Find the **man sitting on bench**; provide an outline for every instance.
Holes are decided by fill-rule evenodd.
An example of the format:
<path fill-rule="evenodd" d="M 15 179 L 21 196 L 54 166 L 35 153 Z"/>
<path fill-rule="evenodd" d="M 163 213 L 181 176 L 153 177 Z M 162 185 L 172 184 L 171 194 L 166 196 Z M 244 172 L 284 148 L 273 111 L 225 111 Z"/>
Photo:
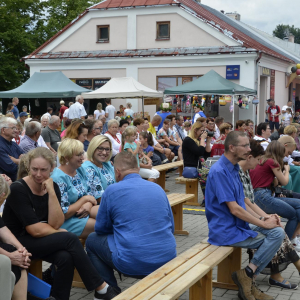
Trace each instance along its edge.
<path fill-rule="evenodd" d="M 102 195 L 100 207 L 96 219 L 95 232 L 90 234 L 86 242 L 87 253 L 93 264 L 106 282 L 120 292 L 114 273 L 114 269 L 126 276 L 137 278 L 142 278 L 151 273 L 169 261 L 176 257 L 176 243 L 173 235 L 174 229 L 174 223 L 172 211 L 167 196 L 161 187 L 154 183 L 144 180 L 140 177 L 136 157 L 127 152 L 122 152 L 115 156 L 114 162 L 115 176 L 117 183 L 109 186 Z"/>
<path fill-rule="evenodd" d="M 238 162 L 247 158 L 251 150 L 248 137 L 244 132 L 234 131 L 228 134 L 225 141 L 225 153 L 211 168 L 207 179 L 205 199 L 206 197 L 206 216 L 208 221 L 209 233 L 209 237 L 208 242 L 214 245 L 221 246 L 229 246 L 254 249 L 257 249 L 249 265 L 244 269 L 232 273 L 232 278 L 239 289 L 239 298 L 243 300 L 267 300 L 274 298 L 260 291 L 255 284 L 255 278 L 267 265 L 271 260 L 279 248 L 285 236 L 284 230 L 282 229 L 279 217 L 276 215 L 270 215 L 267 217 L 259 217 L 251 210 L 246 210 L 243 188 L 239 175 L 239 167 Z"/>

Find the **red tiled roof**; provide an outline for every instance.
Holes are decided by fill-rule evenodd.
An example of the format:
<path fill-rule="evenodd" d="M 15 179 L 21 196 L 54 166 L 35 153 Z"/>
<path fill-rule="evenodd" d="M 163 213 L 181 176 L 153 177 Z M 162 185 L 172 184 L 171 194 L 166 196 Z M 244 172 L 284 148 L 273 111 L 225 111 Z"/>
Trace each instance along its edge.
<path fill-rule="evenodd" d="M 131 7 L 142 6 L 165 5 L 172 5 L 176 4 L 184 9 L 189 8 L 190 12 L 200 19 L 224 34 L 229 35 L 234 39 L 243 43 L 243 47 L 256 49 L 274 57 L 287 61 L 292 61 L 291 59 L 275 51 L 260 43 L 253 38 L 249 37 L 248 35 L 232 26 L 211 12 L 206 9 L 200 4 L 193 0 L 107 0 L 102 2 L 91 7 L 84 12 L 74 21 L 70 23 L 46 42 L 25 58 L 28 59 L 37 54 L 44 48 L 86 14 L 91 9 L 103 9 L 116 8 Z"/>

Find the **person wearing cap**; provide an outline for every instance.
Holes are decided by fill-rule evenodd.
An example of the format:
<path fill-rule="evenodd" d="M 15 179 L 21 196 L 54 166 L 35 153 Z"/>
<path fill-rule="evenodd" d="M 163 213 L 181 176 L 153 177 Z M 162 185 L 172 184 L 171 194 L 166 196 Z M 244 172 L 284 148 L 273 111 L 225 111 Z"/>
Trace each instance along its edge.
<path fill-rule="evenodd" d="M 20 122 L 21 122 L 24 127 L 24 123 L 25 121 L 28 117 L 28 113 L 26 112 L 21 112 L 19 115 Z"/>
<path fill-rule="evenodd" d="M 61 100 L 60 103 L 61 106 L 59 110 L 59 115 L 61 122 L 61 131 L 63 131 L 64 130 L 63 117 L 65 110 L 69 109 L 67 108 L 69 107 L 65 106 L 65 104 L 64 100 Z"/>
<path fill-rule="evenodd" d="M 265 113 L 266 113 L 265 122 L 269 122 L 269 117 L 268 110 L 270 106 L 269 103 L 270 105 L 270 101 L 273 99 L 268 99 L 266 100 L 267 102 Z"/>

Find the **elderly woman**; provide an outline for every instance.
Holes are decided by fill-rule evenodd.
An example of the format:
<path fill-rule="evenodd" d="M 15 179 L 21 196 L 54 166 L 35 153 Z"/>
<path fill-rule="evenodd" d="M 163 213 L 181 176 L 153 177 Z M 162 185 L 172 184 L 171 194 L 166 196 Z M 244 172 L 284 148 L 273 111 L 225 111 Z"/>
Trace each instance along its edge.
<path fill-rule="evenodd" d="M 110 139 L 112 146 L 112 158 L 113 160 L 114 156 L 118 154 L 119 153 L 122 139 L 121 135 L 118 133 L 119 127 L 119 123 L 117 120 L 113 119 L 108 122 L 108 130 L 104 135 L 108 137 Z"/>
<path fill-rule="evenodd" d="M 227 135 L 231 130 L 231 125 L 227 123 L 222 123 L 219 128 L 220 132 L 220 136 L 215 142 L 212 147 L 211 152 L 211 157 L 223 155 L 225 151 L 225 147 L 224 145 Z"/>
<path fill-rule="evenodd" d="M 41 119 L 42 128 L 45 128 L 49 125 L 50 119 L 49 115 L 45 114 L 44 115 L 43 114 L 41 118 L 40 121 Z"/>
<path fill-rule="evenodd" d="M 53 171 L 51 178 L 57 183 L 60 190 L 61 198 L 61 205 L 65 218 L 64 224 L 61 227 L 73 233 L 82 238 L 86 238 L 89 234 L 94 231 L 95 220 L 99 207 L 94 196 L 88 194 L 88 191 L 85 172 L 81 167 L 84 155 L 83 144 L 79 140 L 65 138 L 58 148 L 58 155 L 60 166 Z"/>
<path fill-rule="evenodd" d="M 87 179 L 87 185 L 89 188 L 89 193 L 92 193 L 96 199 L 100 199 L 104 191 L 107 187 L 115 182 L 115 178 L 114 169 L 110 161 L 112 154 L 112 147 L 110 139 L 107 137 L 102 135 L 98 135 L 93 138 L 90 143 L 87 152 L 87 158 L 88 160 L 83 163 L 82 167 L 85 171 Z"/>
<path fill-rule="evenodd" d="M 12 242 L 18 249 L 24 245 L 32 254 L 32 259 L 41 259 L 55 265 L 56 267 L 51 295 L 57 300 L 68 300 L 70 297 L 70 293 L 75 267 L 88 291 L 95 290 L 95 294 L 102 291 L 106 295 L 103 289 L 107 289 L 111 294 L 111 287 L 108 287 L 89 260 L 78 238 L 73 234 L 61 228 L 65 220 L 65 218 L 60 205 L 61 197 L 59 186 L 49 177 L 55 165 L 54 156 L 51 151 L 45 148 L 40 147 L 31 151 L 22 158 L 20 165 L 24 164 L 23 169 L 27 170 L 28 174 L 24 178 L 19 180 L 11 185 L 11 193 L 8 197 L 4 208 L 3 219 L 7 226 L 20 242 L 19 244 Z M 112 299 L 107 297 L 103 298 L 99 296 L 95 299 Z M 25 249 L 22 249 L 24 255 L 26 255 Z M 26 291 L 23 296 L 26 300 Z M 80 144 L 77 140 L 73 141 Z"/>
<path fill-rule="evenodd" d="M 27 299 L 27 275 L 26 270 L 30 264 L 30 259 L 31 255 L 23 246 L 17 239 L 11 231 L 5 226 L 4 222 L 0 215 L 0 254 L 7 256 L 11 262 L 11 269 L 14 275 L 15 279 L 14 283 L 15 285 L 13 292 L 12 299 L 15 300 L 23 300 Z M 3 176 L 0 176 L 0 206 L 3 202 L 6 199 L 10 192 L 7 182 Z M 4 296 L 3 291 L 1 291 L 2 298 Z M 2 299 L 11 299 L 9 298 L 4 298 Z M 9 276 L 6 273 L 5 276 Z"/>
<path fill-rule="evenodd" d="M 19 146 L 22 137 L 21 134 L 23 131 L 23 126 L 21 122 L 19 121 L 17 121 L 17 125 L 16 125 L 18 133 L 17 131 L 15 138 L 14 137 L 12 141 L 16 142 Z"/>
<path fill-rule="evenodd" d="M 207 131 L 205 130 L 206 124 L 201 122 L 196 121 L 193 125 L 189 134 L 183 141 L 182 148 L 184 167 L 189 167 L 201 169 L 201 157 L 206 159 L 210 156 L 211 148 L 211 137 L 207 137 Z M 205 194 L 204 190 L 205 190 L 204 182 L 199 176 L 199 181 L 202 182 L 202 187 L 200 183 L 203 194 Z M 204 200 L 203 203 L 204 206 Z"/>

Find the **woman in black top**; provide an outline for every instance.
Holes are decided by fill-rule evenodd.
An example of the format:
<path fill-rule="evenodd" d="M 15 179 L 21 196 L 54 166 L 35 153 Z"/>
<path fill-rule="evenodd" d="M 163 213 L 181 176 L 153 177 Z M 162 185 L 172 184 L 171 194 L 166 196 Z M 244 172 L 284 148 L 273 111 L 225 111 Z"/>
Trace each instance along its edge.
<path fill-rule="evenodd" d="M 184 163 L 184 167 L 193 167 L 201 169 L 202 166 L 200 158 L 202 157 L 206 159 L 210 156 L 211 148 L 211 137 L 208 137 L 205 128 L 205 124 L 201 122 L 195 122 L 192 127 L 188 136 L 183 140 L 182 147 L 183 159 Z M 204 196 L 205 194 L 205 186 L 200 185 Z M 204 205 L 204 200 L 203 203 Z"/>
<path fill-rule="evenodd" d="M 15 276 L 15 286 L 12 297 L 12 300 L 23 300 L 27 299 L 27 274 L 25 269 L 29 268 L 30 262 L 29 258 L 31 255 L 16 238 L 11 232 L 5 225 L 1 217 L 0 218 L 0 254 L 7 256 L 11 262 L 11 269 Z M 9 187 L 4 177 L 0 175 L 0 207 L 9 194 Z M 0 292 L 0 299 L 1 297 L 1 290 Z M 7 273 L 6 276 L 10 276 Z"/>
<path fill-rule="evenodd" d="M 58 186 L 50 177 L 50 173 L 55 166 L 54 157 L 51 151 L 45 148 L 39 147 L 27 153 L 21 161 L 27 170 L 29 175 L 17 181 L 11 185 L 11 193 L 7 199 L 3 214 L 3 219 L 7 226 L 17 238 L 32 254 L 32 259 L 41 259 L 55 265 L 56 269 L 52 290 L 52 296 L 57 300 L 69 300 L 71 287 L 75 266 L 88 291 L 95 290 L 95 299 L 112 299 L 117 294 L 112 287 L 108 286 L 99 275 L 87 256 L 77 236 L 60 228 L 64 221 L 64 216 L 60 204 L 60 191 Z M 104 292 L 100 295 L 98 291 Z"/>

